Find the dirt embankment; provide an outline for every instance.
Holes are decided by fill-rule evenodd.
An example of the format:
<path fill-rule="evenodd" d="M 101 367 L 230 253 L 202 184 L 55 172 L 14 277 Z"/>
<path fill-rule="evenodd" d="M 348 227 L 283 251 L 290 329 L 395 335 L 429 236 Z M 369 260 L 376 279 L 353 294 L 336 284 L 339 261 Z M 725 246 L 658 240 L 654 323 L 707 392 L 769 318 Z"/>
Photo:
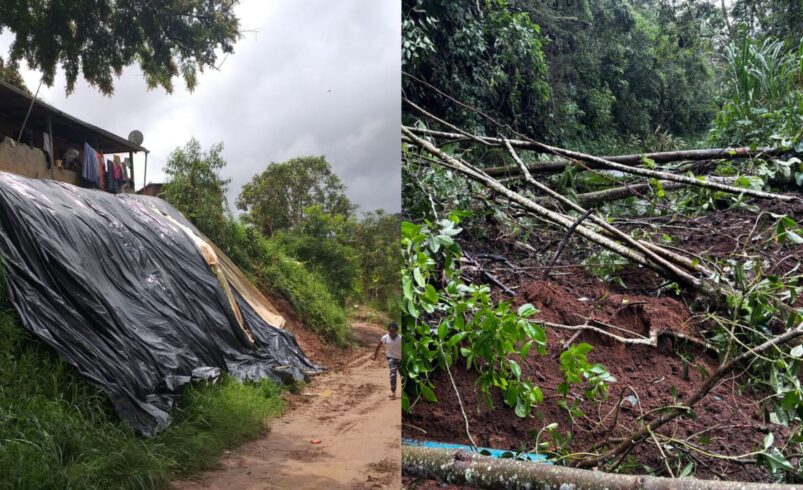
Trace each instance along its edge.
<path fill-rule="evenodd" d="M 533 351 L 522 365 L 523 376 L 542 388 L 546 399 L 531 418 L 520 419 L 496 395 L 493 410 L 477 398 L 477 374 L 458 362 L 453 373 L 469 418 L 472 434 L 479 445 L 512 450 L 532 450 L 539 429 L 556 421 L 561 432 L 572 436 L 562 443 L 566 452 L 589 452 L 615 443 L 628 435 L 641 416 L 691 394 L 718 365 L 716 353 L 672 335 L 659 336 L 658 346 L 628 345 L 598 333 L 584 332 L 573 338 L 574 331 L 547 328 L 549 354 L 541 357 Z M 526 257 L 512 248 L 492 242 L 461 244 L 475 256 L 486 257 L 482 266 L 518 293 L 511 301 L 517 305 L 529 302 L 540 310 L 539 320 L 569 325 L 590 324 L 625 337 L 649 337 L 651 333 L 671 331 L 700 340 L 711 327 L 688 307 L 698 299 L 687 293 L 680 297 L 655 296 L 664 280 L 644 269 L 631 269 L 619 275 L 628 287 L 624 288 L 600 281 L 577 264 L 583 259 L 579 247 L 569 247 L 548 281 L 541 280 L 544 268 L 543 257 Z M 760 449 L 767 432 L 773 431 L 776 441 L 786 439 L 788 429 L 765 422 L 767 415 L 761 401 L 767 393 L 754 393 L 737 374 L 725 378 L 694 408 L 695 417 L 679 418 L 657 431 L 663 442 L 675 438 L 674 452 L 695 463 L 695 476 L 701 478 L 755 481 L 766 481 L 771 478 L 763 466 L 706 456 L 706 452 L 729 456 L 743 455 Z M 769 209 L 759 215 L 735 209 L 683 222 L 652 221 L 674 238 L 673 244 L 684 252 L 719 259 L 734 253 L 748 253 L 764 258 L 774 273 L 787 272 L 803 259 L 803 248 L 771 242 L 772 214 L 788 214 L 800 221 L 801 205 L 780 209 Z M 586 415 L 572 418 L 556 403 L 562 398 L 554 389 L 563 381 L 559 359 L 562 345 L 570 340 L 592 344 L 589 361 L 603 364 L 618 381 L 610 384 L 609 398 L 599 403 L 582 402 L 580 407 Z M 404 418 L 403 435 L 407 437 L 447 442 L 468 443 L 457 399 L 445 374 L 437 373 L 433 378 L 439 403 L 420 403 Z M 658 446 L 648 441 L 634 448 L 618 468 L 631 473 L 655 472 L 666 474 Z M 541 232 L 533 243 L 547 259 L 563 235 L 550 236 Z M 579 398 L 581 388 L 576 388 L 569 401 Z M 683 445 L 680 440 L 694 445 L 698 450 Z M 498 299 L 511 299 L 498 291 Z M 554 440 L 552 449 L 558 449 L 559 443 Z M 405 483 L 415 486 L 408 478 Z"/>
<path fill-rule="evenodd" d="M 388 371 L 382 356 L 376 362 L 371 359 L 374 346 L 384 331 L 379 325 L 364 323 L 352 324 L 358 345 L 346 351 L 324 345 L 311 333 L 299 327 L 294 317 L 287 311 L 282 311 L 288 320 L 288 328 L 293 329 L 301 346 L 309 357 L 329 368 L 327 372 L 314 378 L 296 394 L 288 396 L 288 413 L 272 422 L 270 430 L 266 435 L 228 452 L 216 470 L 204 473 L 192 481 L 175 482 L 174 489 L 294 489 L 317 488 L 369 489 L 400 488 L 400 478 L 400 402 L 388 400 Z"/>

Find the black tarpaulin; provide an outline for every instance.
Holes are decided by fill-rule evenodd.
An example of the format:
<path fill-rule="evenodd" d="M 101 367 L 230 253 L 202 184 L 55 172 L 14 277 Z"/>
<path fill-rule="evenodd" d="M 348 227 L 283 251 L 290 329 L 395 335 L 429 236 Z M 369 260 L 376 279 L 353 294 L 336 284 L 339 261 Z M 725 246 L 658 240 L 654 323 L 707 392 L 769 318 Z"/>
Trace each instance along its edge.
<path fill-rule="evenodd" d="M 204 237 L 164 200 L 140 196 L 115 195 L 49 180 L 34 180 L 0 171 L 0 247 L 10 299 L 18 311 L 23 325 L 53 348 L 85 378 L 108 394 L 119 416 L 145 435 L 153 435 L 169 425 L 169 413 L 182 387 L 193 378 L 213 377 L 217 368 L 245 381 L 270 378 L 280 381 L 298 380 L 321 369 L 305 357 L 291 333 L 270 323 L 234 287 L 198 246 Z"/>

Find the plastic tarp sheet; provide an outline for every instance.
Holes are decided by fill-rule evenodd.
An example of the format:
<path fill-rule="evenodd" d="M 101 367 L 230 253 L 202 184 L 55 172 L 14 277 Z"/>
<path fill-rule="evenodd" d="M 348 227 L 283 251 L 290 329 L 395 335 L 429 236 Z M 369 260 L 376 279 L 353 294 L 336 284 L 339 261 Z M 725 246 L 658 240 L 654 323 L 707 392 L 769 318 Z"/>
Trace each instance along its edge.
<path fill-rule="evenodd" d="M 302 379 L 322 369 L 304 355 L 291 333 L 281 328 L 283 319 L 263 296 L 247 282 L 241 272 L 173 207 L 156 197 L 116 195 L 49 180 L 35 180 L 0 171 L 0 247 L 7 290 L 24 326 L 53 348 L 85 378 L 108 394 L 118 415 L 144 435 L 153 435 L 169 425 L 170 411 L 180 395 L 182 387 L 194 379 L 208 379 L 224 371 L 241 380 L 272 379 L 283 382 Z"/>

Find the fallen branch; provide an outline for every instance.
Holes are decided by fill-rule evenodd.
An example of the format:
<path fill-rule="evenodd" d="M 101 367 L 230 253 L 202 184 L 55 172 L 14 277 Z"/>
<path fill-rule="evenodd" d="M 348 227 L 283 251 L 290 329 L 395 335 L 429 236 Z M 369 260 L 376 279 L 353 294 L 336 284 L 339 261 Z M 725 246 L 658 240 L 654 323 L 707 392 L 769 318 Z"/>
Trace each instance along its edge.
<path fill-rule="evenodd" d="M 585 163 L 587 167 L 614 170 L 624 173 L 662 180 L 666 180 L 736 194 L 741 194 L 764 199 L 774 199 L 784 201 L 791 201 L 800 199 L 796 196 L 778 194 L 727 185 L 719 182 L 638 167 L 630 166 L 595 156 L 551 146 L 543 143 L 530 140 L 527 148 L 538 152 L 547 153 L 567 158 L 571 161 L 580 161 Z M 504 139 L 479 137 L 477 138 L 490 144 L 496 144 L 494 140 L 504 143 Z M 408 137 L 413 134 L 412 130 L 416 128 L 402 127 L 409 132 Z M 455 133 L 462 138 L 466 137 Z M 490 175 L 483 171 L 489 178 Z"/>
<path fill-rule="evenodd" d="M 505 292 L 507 294 L 511 296 L 515 296 L 517 294 L 503 283 L 494 275 L 485 270 L 476 260 L 471 257 L 468 253 L 464 252 L 463 255 L 465 260 L 473 264 L 474 266 L 483 276 Z"/>
<path fill-rule="evenodd" d="M 667 410 L 659 417 L 655 419 L 640 430 L 634 432 L 615 447 L 601 455 L 577 461 L 572 465 L 581 468 L 591 468 L 628 450 L 632 446 L 638 443 L 658 428 L 677 417 L 687 412 L 699 401 L 706 396 L 713 387 L 727 374 L 741 363 L 765 351 L 783 344 L 803 335 L 803 322 L 796 327 L 757 346 L 750 349 L 721 365 L 714 373 L 710 375 L 700 387 L 685 400 L 683 408 L 672 407 Z"/>
<path fill-rule="evenodd" d="M 697 161 L 713 159 L 727 160 L 748 158 L 771 157 L 791 152 L 780 148 L 764 147 L 753 150 L 749 147 L 737 147 L 733 148 L 719 148 L 646 153 L 640 154 L 618 155 L 599 157 L 605 160 L 631 166 L 641 165 L 644 158 L 648 158 L 657 163 L 667 163 L 685 161 Z M 571 160 L 562 159 L 544 162 L 536 162 L 528 165 L 528 169 L 532 172 L 560 172 L 572 164 Z M 468 139 L 465 134 L 447 132 L 411 127 L 413 133 L 444 139 Z M 497 166 L 484 169 L 487 174 L 493 177 L 518 174 L 522 171 L 518 167 L 510 166 Z M 513 148 L 540 151 L 539 147 L 534 142 L 511 138 L 510 142 Z M 478 136 L 471 139 L 478 139 L 487 144 L 501 146 L 504 142 L 505 138 Z M 607 168 L 593 163 L 591 168 Z"/>
<path fill-rule="evenodd" d="M 580 325 L 566 325 L 549 322 L 544 322 L 538 321 L 538 323 L 550 328 L 567 330 L 579 332 L 590 331 L 606 336 L 624 344 L 631 345 L 641 345 L 653 347 L 657 347 L 659 337 L 664 336 L 675 338 L 694 344 L 700 347 L 714 352 L 718 352 L 717 347 L 709 343 L 682 333 L 670 330 L 658 331 L 651 330 L 649 337 L 632 338 L 624 337 L 591 325 L 586 324 Z"/>
<path fill-rule="evenodd" d="M 621 240 L 634 248 L 661 267 L 674 279 L 698 289 L 702 288 L 702 283 L 696 278 L 681 270 L 674 264 L 670 262 L 674 258 L 669 254 L 661 254 L 644 243 L 633 238 L 612 225 L 606 219 L 591 213 L 590 220 L 602 228 L 612 238 Z M 575 203 L 566 197 L 534 179 L 507 139 L 505 144 L 511 156 L 521 169 L 524 175 L 526 182 L 558 202 L 584 215 L 587 211 L 581 206 Z M 675 261 L 691 271 L 699 271 L 698 267 L 689 261 Z"/>
<path fill-rule="evenodd" d="M 523 207 L 537 216 L 568 229 L 575 221 L 569 217 L 543 207 L 532 200 L 510 190 L 494 179 L 484 174 L 470 165 L 443 152 L 429 142 L 416 136 L 405 127 L 402 127 L 402 131 L 412 143 L 439 159 L 438 163 L 482 184 L 489 189 L 505 197 L 511 201 Z M 648 260 L 641 254 L 625 247 L 583 226 L 577 226 L 576 233 L 604 247 L 616 252 L 634 262 L 641 265 L 655 269 L 660 272 L 664 271 L 660 266 Z"/>
<path fill-rule="evenodd" d="M 555 253 L 548 266 L 543 273 L 543 280 L 548 280 L 550 274 L 558 259 L 576 228 L 592 213 L 593 209 L 588 209 L 570 226 Z"/>
<path fill-rule="evenodd" d="M 606 202 L 614 201 L 631 197 L 640 193 L 649 192 L 654 188 L 654 184 L 647 182 L 626 186 L 614 187 L 603 190 L 578 194 L 576 197 L 579 204 L 585 207 L 593 207 Z M 663 181 L 659 181 L 665 191 L 686 187 L 686 184 L 677 182 Z"/>
<path fill-rule="evenodd" d="M 566 488 L 577 490 L 628 490 L 639 489 L 662 490 L 792 490 L 795 486 L 770 484 L 700 480 L 693 478 L 674 479 L 639 475 L 616 474 L 513 459 L 498 459 L 470 452 L 412 446 L 402 446 L 402 470 L 405 475 L 486 489 L 539 490 Z"/>

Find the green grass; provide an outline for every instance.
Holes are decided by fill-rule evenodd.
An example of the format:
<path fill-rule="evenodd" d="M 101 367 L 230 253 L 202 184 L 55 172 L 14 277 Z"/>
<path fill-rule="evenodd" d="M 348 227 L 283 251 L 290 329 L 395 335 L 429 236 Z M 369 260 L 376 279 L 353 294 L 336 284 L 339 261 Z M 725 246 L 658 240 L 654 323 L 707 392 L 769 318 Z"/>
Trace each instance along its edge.
<path fill-rule="evenodd" d="M 269 381 L 244 384 L 230 378 L 223 378 L 218 384 L 188 388 L 174 412 L 174 421 L 168 429 L 151 439 L 142 438 L 114 415 L 106 396 L 83 381 L 46 346 L 23 329 L 8 304 L 5 292 L 0 290 L 0 437 L 0 488 L 29 489 L 51 489 L 164 488 L 172 478 L 184 476 L 211 466 L 223 450 L 255 437 L 264 431 L 266 419 L 282 414 L 283 402 L 280 396 L 284 388 Z"/>

